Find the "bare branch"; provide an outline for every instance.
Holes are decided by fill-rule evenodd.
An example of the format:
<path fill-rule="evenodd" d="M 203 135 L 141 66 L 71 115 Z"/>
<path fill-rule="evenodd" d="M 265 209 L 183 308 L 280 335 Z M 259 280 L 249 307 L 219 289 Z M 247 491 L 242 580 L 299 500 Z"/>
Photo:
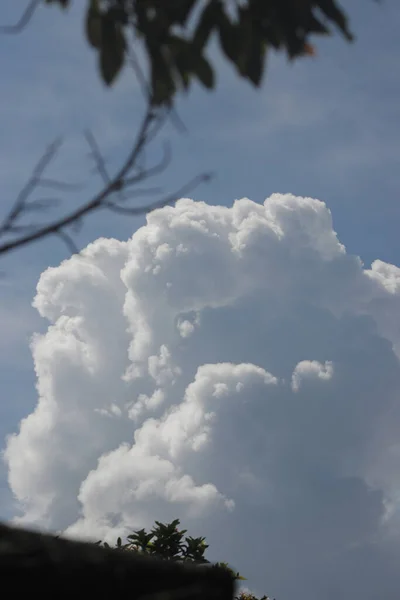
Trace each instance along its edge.
<path fill-rule="evenodd" d="M 19 233 L 23 233 L 25 234 L 30 233 L 36 230 L 37 226 L 30 224 L 21 225 L 13 224 L 15 225 L 11 225 L 9 230 L 8 233 L 12 234 Z"/>
<path fill-rule="evenodd" d="M 32 18 L 41 1 L 42 0 L 31 0 L 20 18 L 16 24 L 9 26 L 4 26 L 0 27 L 0 33 L 7 34 L 15 34 L 20 32 L 28 25 Z"/>
<path fill-rule="evenodd" d="M 144 170 L 143 169 L 139 170 L 138 174 L 134 176 L 124 179 L 124 187 L 132 186 L 139 182 L 143 180 L 145 174 L 146 174 L 146 178 L 157 175 L 163 172 L 167 167 L 170 163 L 172 155 L 170 143 L 166 142 L 163 145 L 163 156 L 159 162 L 154 166 Z"/>
<path fill-rule="evenodd" d="M 144 189 L 138 188 L 129 192 L 120 192 L 118 196 L 118 203 L 125 203 L 130 200 L 140 198 L 138 197 L 148 196 L 162 193 L 162 187 L 155 187 L 151 188 Z M 117 205 L 117 202 L 109 201 L 109 204 Z"/>
<path fill-rule="evenodd" d="M 40 198 L 33 201 L 25 205 L 24 209 L 24 213 L 30 212 L 34 212 L 46 209 L 60 204 L 62 199 L 58 198 L 51 197 L 49 198 Z"/>
<path fill-rule="evenodd" d="M 79 254 L 79 250 L 75 243 L 70 235 L 61 229 L 55 232 L 55 234 L 59 236 L 63 242 L 64 242 L 71 254 Z"/>
<path fill-rule="evenodd" d="M 133 69 L 136 77 L 142 90 L 143 96 L 147 102 L 151 102 L 152 91 L 151 86 L 148 82 L 140 65 L 140 63 L 132 46 L 129 50 L 128 62 L 129 62 Z M 185 125 L 173 105 L 170 109 L 170 117 L 172 122 L 178 130 L 182 133 L 189 133 Z"/>
<path fill-rule="evenodd" d="M 145 207 L 123 207 L 115 204 L 107 203 L 107 207 L 114 212 L 122 214 L 139 215 L 164 207 L 174 202 L 183 194 L 187 193 L 197 187 L 199 184 L 210 181 L 212 177 L 212 173 L 205 173 L 197 176 L 183 186 L 175 192 Z"/>
<path fill-rule="evenodd" d="M 62 141 L 60 138 L 51 143 L 34 168 L 32 175 L 25 186 L 19 194 L 10 212 L 0 227 L 0 234 L 4 234 L 10 230 L 10 228 L 19 217 L 25 209 L 27 201 L 34 190 L 37 186 L 43 173 L 56 155 L 61 145 Z"/>
<path fill-rule="evenodd" d="M 100 149 L 94 136 L 90 130 L 87 130 L 84 134 L 89 146 L 91 150 L 91 154 L 94 159 L 96 166 L 97 170 L 102 178 L 104 183 L 107 185 L 110 183 L 110 177 L 107 170 L 103 156 L 101 154 Z"/>
<path fill-rule="evenodd" d="M 50 189 L 56 189 L 62 191 L 62 190 L 67 191 L 77 191 L 83 189 L 84 185 L 77 183 L 76 184 L 72 183 L 62 182 L 48 178 L 41 177 L 37 185 L 43 187 Z"/>
<path fill-rule="evenodd" d="M 162 192 L 162 188 L 158 186 L 159 187 L 143 188 L 138 188 L 128 194 L 129 195 L 124 195 L 124 199 L 126 200 L 145 196 L 153 195 Z"/>
<path fill-rule="evenodd" d="M 4 253 L 50 235 L 60 235 L 60 230 L 82 219 L 86 214 L 106 205 L 108 200 L 111 195 L 124 189 L 129 178 L 129 173 L 133 169 L 145 146 L 152 141 L 165 122 L 166 112 L 158 114 L 153 107 L 149 105 L 144 117 L 135 142 L 127 158 L 121 168 L 97 194 L 86 203 L 69 214 L 37 229 L 33 232 L 22 237 L 0 244 L 0 255 Z M 40 179 L 42 173 L 53 157 L 61 142 L 57 141 L 51 145 L 36 167 L 30 180 L 20 194 L 13 208 L 0 229 L 0 234 L 9 232 L 11 225 L 21 214 L 28 198 Z M 135 182 L 143 181 L 154 169 L 145 171 L 135 178 Z M 146 212 L 148 207 L 138 207 L 138 215 Z"/>
<path fill-rule="evenodd" d="M 46 224 L 31 225 L 20 223 L 22 217 L 29 212 L 42 210 L 55 204 L 58 200 L 54 198 L 41 198 L 29 202 L 30 195 L 39 187 L 51 188 L 63 191 L 77 189 L 77 184 L 71 184 L 43 176 L 45 171 L 60 148 L 61 140 L 57 140 L 50 145 L 36 165 L 30 178 L 18 196 L 10 212 L 0 227 L 0 235 L 9 234 L 20 234 L 0 244 L 0 255 L 51 235 L 59 236 L 73 254 L 79 252 L 71 236 L 65 230 L 70 227 L 74 228 L 81 225 L 83 219 L 87 214 L 102 208 L 125 214 L 140 215 L 174 202 L 180 194 L 187 192 L 199 184 L 210 179 L 210 174 L 204 174 L 196 177 L 176 192 L 147 205 L 133 207 L 126 206 L 127 200 L 160 192 L 160 187 L 146 188 L 140 187 L 132 189 L 144 181 L 164 171 L 171 161 L 171 149 L 168 143 L 164 143 L 162 156 L 158 163 L 147 167 L 144 163 L 146 149 L 159 133 L 170 115 L 172 107 L 155 107 L 150 98 L 147 108 L 135 140 L 124 162 L 114 175 L 110 174 L 99 146 L 93 134 L 89 131 L 85 131 L 85 137 L 90 149 L 90 155 L 94 159 L 95 167 L 101 178 L 103 185 L 100 191 L 84 204 L 69 213 Z"/>

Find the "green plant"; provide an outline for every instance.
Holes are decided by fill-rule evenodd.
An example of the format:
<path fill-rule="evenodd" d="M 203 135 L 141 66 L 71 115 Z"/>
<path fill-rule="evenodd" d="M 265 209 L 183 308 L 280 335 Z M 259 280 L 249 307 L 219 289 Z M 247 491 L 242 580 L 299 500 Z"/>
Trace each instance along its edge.
<path fill-rule="evenodd" d="M 190 561 L 202 565 L 209 565 L 209 568 L 218 567 L 227 569 L 231 574 L 235 581 L 247 580 L 223 561 L 211 564 L 204 556 L 205 552 L 209 546 L 206 542 L 204 537 L 194 538 L 190 536 L 185 536 L 187 529 L 179 529 L 180 520 L 176 519 L 170 523 L 164 524 L 155 520 L 155 525 L 149 533 L 144 529 L 138 530 L 127 536 L 127 540 L 124 544 L 119 536 L 114 548 L 121 551 L 133 551 L 148 554 L 165 560 L 182 561 Z M 266 595 L 259 599 L 251 593 L 241 591 L 236 598 L 239 600 L 269 600 Z M 100 540 L 95 544 L 103 545 L 107 548 L 112 548 L 109 544 Z"/>

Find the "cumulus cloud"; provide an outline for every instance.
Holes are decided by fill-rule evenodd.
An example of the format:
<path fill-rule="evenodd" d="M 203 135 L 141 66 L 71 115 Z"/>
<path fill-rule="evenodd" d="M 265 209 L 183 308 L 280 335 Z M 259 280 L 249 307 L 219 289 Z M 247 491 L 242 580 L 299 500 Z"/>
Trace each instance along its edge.
<path fill-rule="evenodd" d="M 112 540 L 135 529 L 178 517 L 193 535 L 207 535 L 213 559 L 228 561 L 247 576 L 253 590 L 286 599 L 376 598 L 398 599 L 400 544 L 398 524 L 400 484 L 398 472 L 400 411 L 400 268 L 377 261 L 368 269 L 338 241 L 327 206 L 318 200 L 275 194 L 259 205 L 244 197 L 229 208 L 182 199 L 174 206 L 154 211 L 128 242 L 100 239 L 58 267 L 45 270 L 38 284 L 34 307 L 50 322 L 46 334 L 33 338 L 32 349 L 37 377 L 38 401 L 36 409 L 21 422 L 19 432 L 8 438 L 5 453 L 10 485 L 20 510 L 17 522 L 65 531 L 70 535 Z"/>
<path fill-rule="evenodd" d="M 299 389 L 304 379 L 313 379 L 330 380 L 333 374 L 333 367 L 332 362 L 326 361 L 324 365 L 317 361 L 313 361 L 305 360 L 307 361 L 302 361 L 297 364 L 293 372 L 292 379 L 292 390 L 297 392 Z"/>

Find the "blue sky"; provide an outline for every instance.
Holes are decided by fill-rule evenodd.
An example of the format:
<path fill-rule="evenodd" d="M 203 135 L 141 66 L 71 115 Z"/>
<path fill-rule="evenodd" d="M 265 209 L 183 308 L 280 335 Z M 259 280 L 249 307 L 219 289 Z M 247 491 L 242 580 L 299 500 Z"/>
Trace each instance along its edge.
<path fill-rule="evenodd" d="M 159 182 L 167 192 L 175 189 L 200 172 L 214 171 L 216 177 L 190 194 L 193 199 L 226 206 L 245 196 L 260 204 L 275 191 L 320 199 L 332 210 L 334 227 L 349 254 L 359 255 L 367 267 L 376 259 L 399 265 L 400 181 L 400 83 L 398 78 L 400 7 L 392 0 L 379 5 L 371 1 L 354 0 L 348 10 L 357 41 L 349 45 L 338 35 L 316 41 L 317 57 L 290 64 L 282 57 L 270 56 L 264 85 L 258 91 L 241 81 L 213 47 L 218 77 L 217 91 L 210 93 L 195 86 L 188 97 L 179 98 L 178 111 L 189 132 L 180 135 L 169 126 L 163 135 L 172 141 L 173 161 Z M 139 122 L 143 107 L 138 87 L 126 72 L 112 90 L 105 90 L 96 72 L 95 57 L 82 36 L 82 3 L 75 0 L 73 9 L 64 14 L 54 7 L 39 10 L 28 28 L 20 36 L 0 37 L 0 68 L 2 75 L 2 102 L 0 108 L 0 215 L 8 209 L 45 146 L 59 135 L 65 136 L 65 144 L 52 173 L 76 181 L 85 180 L 90 165 L 81 131 L 91 128 L 111 164 L 117 164 Z M 19 421 L 32 410 L 37 400 L 34 369 L 28 341 L 34 332 L 45 331 L 46 324 L 31 305 L 40 275 L 48 266 L 56 266 L 70 255 L 58 239 L 49 239 L 5 256 L 0 266 L 5 275 L 0 281 L 0 335 L 0 438 L 17 430 Z M 144 220 L 99 214 L 88 218 L 75 240 L 80 248 L 101 236 L 127 240 Z M 0 470 L 0 518 L 11 518 L 14 510 L 5 467 Z M 3 0 L 0 15 L 2 23 L 14 22 L 19 13 L 16 1 Z M 81 198 L 96 190 L 99 184 L 93 176 L 87 183 Z M 160 157 L 160 143 L 156 142 L 150 156 Z M 79 202 L 77 197 L 65 202 Z"/>

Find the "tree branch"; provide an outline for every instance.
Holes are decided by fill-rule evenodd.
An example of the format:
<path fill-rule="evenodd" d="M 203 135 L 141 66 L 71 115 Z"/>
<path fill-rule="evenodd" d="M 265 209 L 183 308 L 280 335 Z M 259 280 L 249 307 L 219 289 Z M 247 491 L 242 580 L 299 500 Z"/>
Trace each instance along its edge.
<path fill-rule="evenodd" d="M 30 22 L 41 1 L 42 0 L 31 0 L 17 23 L 13 25 L 9 26 L 0 26 L 0 33 L 7 34 L 13 34 L 20 33 Z"/>
<path fill-rule="evenodd" d="M 210 173 L 206 173 L 197 176 L 184 185 L 175 192 L 166 196 L 166 197 L 153 203 L 146 207 L 146 212 L 161 208 L 174 202 L 182 195 L 191 191 L 200 184 L 205 182 L 209 182 L 213 175 Z M 107 207 L 114 212 L 122 214 L 137 215 L 143 214 L 143 207 L 123 207 L 116 204 L 107 203 Z"/>
<path fill-rule="evenodd" d="M 42 175 L 57 153 L 61 145 L 62 141 L 60 138 L 51 143 L 34 168 L 32 175 L 19 194 L 10 212 L 0 227 L 0 235 L 8 233 L 15 222 L 26 208 L 26 204 L 31 194 L 38 185 Z"/>
<path fill-rule="evenodd" d="M 135 188 L 125 196 L 123 192 L 164 171 L 172 158 L 169 144 L 165 144 L 162 159 L 156 164 L 147 168 L 138 164 L 144 150 L 154 139 L 165 123 L 168 116 L 168 110 L 157 110 L 149 103 L 134 144 L 124 162 L 115 175 L 111 176 L 106 167 L 105 162 L 95 138 L 91 132 L 84 133 L 97 169 L 103 183 L 102 189 L 84 204 L 67 214 L 47 224 L 41 225 L 25 225 L 18 223 L 21 217 L 31 210 L 39 210 L 58 200 L 53 198 L 28 202 L 30 196 L 37 187 L 48 187 L 63 190 L 73 189 L 73 184 L 64 183 L 43 176 L 45 171 L 60 148 L 61 140 L 57 140 L 50 145 L 36 165 L 30 178 L 18 196 L 10 212 L 0 227 L 0 235 L 21 233 L 16 238 L 0 243 L 0 255 L 51 235 L 55 235 L 62 239 L 72 253 L 79 252 L 70 235 L 64 230 L 68 227 L 80 224 L 85 215 L 101 208 L 105 208 L 115 212 L 133 215 L 140 215 L 174 202 L 179 196 L 211 178 L 210 174 L 199 175 L 184 185 L 178 191 L 150 204 L 133 207 L 121 206 L 121 203 L 138 196 L 158 192 L 159 188 Z M 118 200 L 112 201 L 111 197 L 118 194 Z"/>

